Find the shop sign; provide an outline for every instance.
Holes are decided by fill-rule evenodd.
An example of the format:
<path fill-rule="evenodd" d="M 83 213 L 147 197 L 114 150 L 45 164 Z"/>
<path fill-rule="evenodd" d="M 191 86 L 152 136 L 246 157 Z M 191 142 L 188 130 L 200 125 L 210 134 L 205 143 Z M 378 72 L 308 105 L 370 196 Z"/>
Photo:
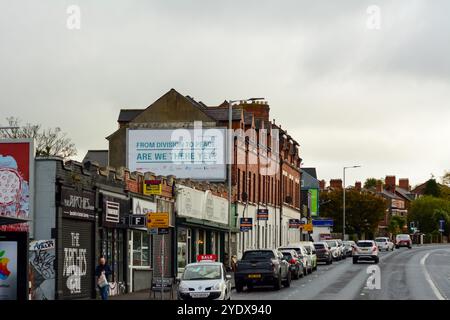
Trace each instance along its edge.
<path fill-rule="evenodd" d="M 129 215 L 128 218 L 129 226 L 132 227 L 145 227 L 147 222 L 146 220 L 146 216 L 144 215 Z"/>
<path fill-rule="evenodd" d="M 61 205 L 63 216 L 73 218 L 77 218 L 82 219 L 91 220 L 95 219 L 95 195 L 93 192 L 83 191 L 79 191 L 71 189 L 66 187 L 62 187 L 61 192 Z"/>
<path fill-rule="evenodd" d="M 251 218 L 240 218 L 240 231 L 245 232 L 251 230 L 252 230 L 253 224 L 253 219 Z"/>
<path fill-rule="evenodd" d="M 144 195 L 161 195 L 162 191 L 162 181 L 160 180 L 144 180 L 143 191 Z"/>
<path fill-rule="evenodd" d="M 268 220 L 269 210 L 267 209 L 258 209 L 257 214 L 257 220 L 261 220 L 266 221 Z"/>
<path fill-rule="evenodd" d="M 114 228 L 127 228 L 129 223 L 128 218 L 130 207 L 129 200 L 123 199 L 103 194 L 103 226 Z"/>

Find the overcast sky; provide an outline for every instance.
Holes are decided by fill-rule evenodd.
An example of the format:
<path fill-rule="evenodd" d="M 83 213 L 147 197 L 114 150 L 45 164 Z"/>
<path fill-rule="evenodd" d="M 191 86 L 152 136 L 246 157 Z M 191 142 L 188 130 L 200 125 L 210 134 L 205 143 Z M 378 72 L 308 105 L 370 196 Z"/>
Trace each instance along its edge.
<path fill-rule="evenodd" d="M 299 141 L 304 165 L 317 167 L 319 179 L 341 178 L 343 165 L 361 164 L 362 168 L 348 171 L 348 184 L 371 177 L 394 175 L 398 178 L 409 177 L 413 185 L 428 179 L 433 174 L 439 178 L 450 166 L 450 0 L 303 1 L 246 0 L 232 1 L 199 0 L 161 1 L 106 1 L 0 0 L 0 125 L 6 124 L 5 117 L 15 115 L 25 122 L 40 123 L 46 127 L 59 126 L 72 137 L 79 151 L 78 159 L 82 159 L 87 150 L 108 148 L 105 138 L 117 128 L 119 108 L 145 108 L 171 88 L 210 105 L 216 105 L 227 99 L 239 99 L 249 97 L 265 97 L 271 106 L 271 117 Z M 81 30 L 69 30 L 66 25 L 69 15 L 66 11 L 69 5 L 78 5 L 81 10 Z M 377 5 L 381 11 L 380 29 L 367 28 L 369 5 Z"/>

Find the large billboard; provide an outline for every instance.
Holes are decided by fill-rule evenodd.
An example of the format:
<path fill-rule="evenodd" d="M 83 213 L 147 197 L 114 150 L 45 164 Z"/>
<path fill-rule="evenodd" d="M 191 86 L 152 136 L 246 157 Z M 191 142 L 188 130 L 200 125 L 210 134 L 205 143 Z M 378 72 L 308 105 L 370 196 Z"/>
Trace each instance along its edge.
<path fill-rule="evenodd" d="M 127 134 L 127 166 L 131 171 L 148 172 L 152 172 L 158 175 L 173 175 L 179 178 L 188 178 L 200 180 L 225 180 L 226 176 L 226 129 L 220 129 L 216 128 L 208 129 L 196 129 L 128 129 Z"/>
<path fill-rule="evenodd" d="M 34 152 L 32 140 L 0 140 L 0 215 L 3 216 L 27 220 L 32 218 L 33 198 L 33 189 L 34 159 L 33 154 Z M 0 231 L 29 231 L 27 222 L 19 224 L 0 226 Z"/>

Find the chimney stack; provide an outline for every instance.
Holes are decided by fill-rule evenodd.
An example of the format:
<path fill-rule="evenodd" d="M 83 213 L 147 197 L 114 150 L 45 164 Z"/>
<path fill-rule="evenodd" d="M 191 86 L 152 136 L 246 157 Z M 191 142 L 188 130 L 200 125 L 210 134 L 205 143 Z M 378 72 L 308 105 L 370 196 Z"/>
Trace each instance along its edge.
<path fill-rule="evenodd" d="M 385 181 L 386 189 L 391 192 L 394 193 L 395 193 L 396 181 L 396 177 L 394 176 L 386 176 Z"/>
<path fill-rule="evenodd" d="M 319 183 L 319 187 L 321 191 L 324 191 L 326 186 L 326 181 L 324 180 L 320 180 Z"/>
<path fill-rule="evenodd" d="M 355 188 L 357 191 L 361 191 L 362 187 L 362 183 L 360 181 L 356 181 L 358 182 L 355 182 Z"/>
<path fill-rule="evenodd" d="M 343 188 L 342 183 L 342 179 L 331 179 L 330 182 L 330 187 L 333 189 L 341 189 Z"/>
<path fill-rule="evenodd" d="M 410 191 L 409 179 L 407 178 L 401 178 L 403 179 L 399 179 L 399 187 L 408 191 Z"/>
<path fill-rule="evenodd" d="M 383 189 L 383 186 L 382 181 L 377 180 L 376 187 L 376 191 L 379 193 L 381 193 Z"/>

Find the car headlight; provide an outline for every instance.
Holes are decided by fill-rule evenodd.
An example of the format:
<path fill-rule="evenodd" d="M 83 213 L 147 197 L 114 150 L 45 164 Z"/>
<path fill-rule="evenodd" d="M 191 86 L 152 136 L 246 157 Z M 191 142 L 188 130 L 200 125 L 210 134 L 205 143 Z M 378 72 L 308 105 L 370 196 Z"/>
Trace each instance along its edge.
<path fill-rule="evenodd" d="M 213 290 L 221 290 L 221 286 L 222 287 L 220 282 L 218 283 L 217 283 L 213 286 Z"/>
<path fill-rule="evenodd" d="M 179 285 L 179 290 L 180 292 L 184 292 L 189 291 L 189 290 L 188 286 L 182 283 Z"/>

